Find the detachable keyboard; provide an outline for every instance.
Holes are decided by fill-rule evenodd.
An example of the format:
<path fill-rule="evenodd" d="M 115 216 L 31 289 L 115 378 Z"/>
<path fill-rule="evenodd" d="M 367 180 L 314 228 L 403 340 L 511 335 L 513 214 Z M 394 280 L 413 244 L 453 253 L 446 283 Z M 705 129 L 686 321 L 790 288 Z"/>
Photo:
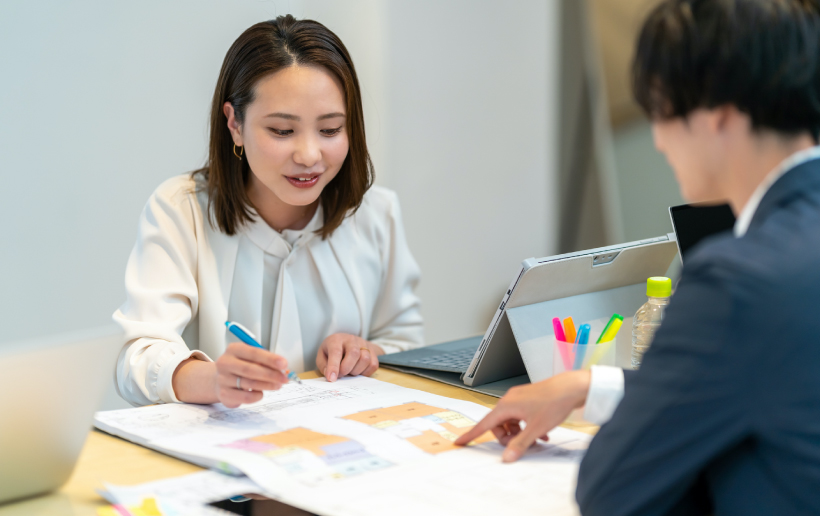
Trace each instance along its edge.
<path fill-rule="evenodd" d="M 463 372 L 467 370 L 475 353 L 475 349 L 469 348 L 452 352 L 439 354 L 434 356 L 430 356 L 408 361 L 408 365 L 430 369 L 454 372 Z"/>
<path fill-rule="evenodd" d="M 462 373 L 466 372 L 482 339 L 482 335 L 414 349 L 398 353 L 383 355 L 379 357 L 381 364 L 403 367 L 424 369 L 441 371 L 445 372 Z"/>

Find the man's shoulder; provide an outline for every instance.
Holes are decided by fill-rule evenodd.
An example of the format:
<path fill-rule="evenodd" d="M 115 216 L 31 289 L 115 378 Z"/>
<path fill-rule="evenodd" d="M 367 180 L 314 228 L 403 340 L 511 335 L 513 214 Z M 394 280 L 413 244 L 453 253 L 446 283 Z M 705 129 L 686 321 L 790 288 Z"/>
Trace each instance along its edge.
<path fill-rule="evenodd" d="M 792 219 L 789 213 L 771 219 L 767 224 L 751 229 L 742 237 L 736 238 L 729 233 L 705 241 L 688 257 L 683 271 L 693 277 L 699 277 L 704 280 L 724 283 L 728 289 L 744 296 L 753 295 L 761 300 L 768 296 L 778 296 L 795 290 L 802 286 L 815 285 L 820 293 L 820 270 L 817 266 L 820 261 L 820 235 L 813 224 L 806 224 L 797 217 Z"/>
<path fill-rule="evenodd" d="M 759 250 L 756 245 L 752 245 L 743 239 L 736 238 L 729 231 L 707 238 L 696 247 L 686 258 L 683 271 L 692 275 L 705 275 L 709 276 L 722 275 L 732 276 L 745 274 L 749 263 L 749 257 L 757 254 Z M 764 246 L 763 251 L 767 251 Z"/>

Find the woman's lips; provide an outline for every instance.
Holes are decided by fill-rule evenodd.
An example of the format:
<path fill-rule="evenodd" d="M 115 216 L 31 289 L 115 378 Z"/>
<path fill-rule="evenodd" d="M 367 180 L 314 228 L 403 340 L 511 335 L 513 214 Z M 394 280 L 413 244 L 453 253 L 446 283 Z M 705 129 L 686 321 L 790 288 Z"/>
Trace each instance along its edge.
<path fill-rule="evenodd" d="M 285 176 L 288 181 L 294 186 L 298 188 L 309 188 L 313 186 L 317 183 L 319 178 L 321 174 L 309 176 Z"/>

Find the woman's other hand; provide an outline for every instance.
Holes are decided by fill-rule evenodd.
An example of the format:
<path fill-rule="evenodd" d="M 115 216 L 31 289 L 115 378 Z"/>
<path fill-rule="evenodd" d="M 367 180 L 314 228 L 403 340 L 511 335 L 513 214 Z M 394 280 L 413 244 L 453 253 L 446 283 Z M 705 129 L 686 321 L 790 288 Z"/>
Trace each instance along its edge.
<path fill-rule="evenodd" d="M 492 431 L 500 443 L 506 447 L 502 457 L 503 462 L 512 462 L 521 457 L 538 438 L 547 439 L 547 433 L 565 420 L 571 411 L 584 406 L 590 383 L 590 371 L 572 371 L 563 373 L 534 384 L 512 388 L 499 402 L 495 409 L 469 431 L 456 439 L 455 444 L 466 445 L 487 431 Z"/>
<path fill-rule="evenodd" d="M 316 358 L 317 369 L 332 383 L 340 377 L 349 375 L 353 376 L 358 375 L 370 376 L 377 370 L 379 365 L 378 356 L 384 354 L 384 350 L 379 346 L 354 335 L 338 333 L 326 338 L 321 345 Z"/>

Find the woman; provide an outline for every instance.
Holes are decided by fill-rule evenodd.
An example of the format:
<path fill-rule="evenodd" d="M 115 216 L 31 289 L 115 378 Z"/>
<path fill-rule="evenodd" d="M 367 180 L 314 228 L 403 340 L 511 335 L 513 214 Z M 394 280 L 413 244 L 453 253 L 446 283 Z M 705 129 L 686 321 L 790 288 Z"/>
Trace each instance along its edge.
<path fill-rule="evenodd" d="M 252 26 L 235 41 L 225 57 L 213 99 L 208 164 L 201 170 L 165 181 L 152 195 L 141 217 L 137 241 L 126 269 L 127 301 L 113 316 L 124 329 L 126 342 L 118 361 L 116 375 L 119 394 L 135 406 L 160 402 L 223 403 L 230 408 L 261 399 L 263 390 L 276 390 L 287 381 L 285 370 L 299 372 L 316 368 L 331 382 L 344 375 L 371 375 L 378 366 L 378 355 L 422 345 L 422 324 L 418 299 L 413 292 L 420 274 L 406 244 L 396 194 L 372 185 L 373 171 L 366 145 L 360 91 L 353 63 L 341 40 L 321 23 L 287 16 Z M 253 332 L 266 350 L 247 346 L 226 331 L 225 321 L 238 322 Z"/>

